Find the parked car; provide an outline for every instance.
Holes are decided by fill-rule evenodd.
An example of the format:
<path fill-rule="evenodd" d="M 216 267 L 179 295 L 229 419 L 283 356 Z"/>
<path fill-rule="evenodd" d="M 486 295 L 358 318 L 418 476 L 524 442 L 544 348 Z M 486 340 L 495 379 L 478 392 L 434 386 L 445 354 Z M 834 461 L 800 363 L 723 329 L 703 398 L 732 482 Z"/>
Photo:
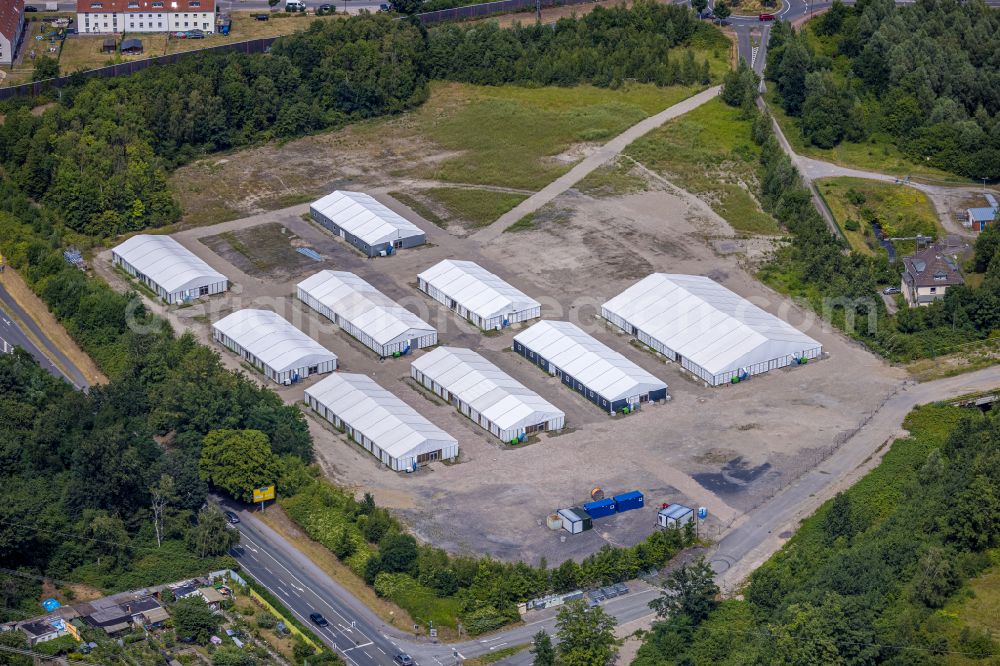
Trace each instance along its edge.
<path fill-rule="evenodd" d="M 191 30 L 187 32 L 188 39 L 201 39 L 205 38 L 205 34 L 203 31 L 195 29 L 196 30 Z"/>
<path fill-rule="evenodd" d="M 241 522 L 239 516 L 232 511 L 226 511 L 225 514 L 230 524 L 238 524 Z"/>
<path fill-rule="evenodd" d="M 393 660 L 396 665 L 400 666 L 414 666 L 414 662 L 412 658 L 406 653 L 400 653 L 396 654 Z"/>
<path fill-rule="evenodd" d="M 317 8 L 316 15 L 324 15 L 331 14 L 335 12 L 333 5 L 328 3 L 326 4 L 322 4 Z"/>
<path fill-rule="evenodd" d="M 179 31 L 177 32 L 171 33 L 171 36 L 175 38 L 183 39 L 187 38 L 188 34 L 187 32 L 183 31 Z"/>
<path fill-rule="evenodd" d="M 890 286 L 883 289 L 882 293 L 886 295 L 890 295 L 897 294 L 901 293 L 901 288 L 894 286 Z"/>
<path fill-rule="evenodd" d="M 381 3 L 379 6 L 379 11 L 382 12 L 389 12 L 390 10 L 390 5 L 386 3 Z"/>
<path fill-rule="evenodd" d="M 315 612 L 309 615 L 311 621 L 320 627 L 326 627 L 330 624 L 325 617 L 321 613 Z"/>
<path fill-rule="evenodd" d="M 38 11 L 37 7 L 32 6 L 28 5 L 30 6 L 25 6 L 23 11 L 26 12 L 36 12 Z"/>
<path fill-rule="evenodd" d="M 266 14 L 256 14 L 254 18 L 258 21 L 268 21 L 269 19 L 269 15 L 265 13 Z"/>

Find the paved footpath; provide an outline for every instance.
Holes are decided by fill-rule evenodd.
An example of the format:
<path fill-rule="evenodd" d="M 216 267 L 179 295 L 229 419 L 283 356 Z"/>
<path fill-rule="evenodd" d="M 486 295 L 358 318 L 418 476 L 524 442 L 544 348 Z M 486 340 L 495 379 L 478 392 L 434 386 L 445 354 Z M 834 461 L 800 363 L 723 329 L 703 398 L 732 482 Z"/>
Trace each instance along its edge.
<path fill-rule="evenodd" d="M 568 172 L 528 198 L 487 227 L 473 235 L 473 239 L 485 243 L 495 239 L 505 230 L 526 215 L 534 212 L 574 186 L 581 180 L 599 167 L 615 157 L 631 143 L 659 126 L 696 108 L 718 96 L 722 86 L 715 86 L 682 101 L 653 116 L 646 118 L 609 141 L 576 165 Z"/>

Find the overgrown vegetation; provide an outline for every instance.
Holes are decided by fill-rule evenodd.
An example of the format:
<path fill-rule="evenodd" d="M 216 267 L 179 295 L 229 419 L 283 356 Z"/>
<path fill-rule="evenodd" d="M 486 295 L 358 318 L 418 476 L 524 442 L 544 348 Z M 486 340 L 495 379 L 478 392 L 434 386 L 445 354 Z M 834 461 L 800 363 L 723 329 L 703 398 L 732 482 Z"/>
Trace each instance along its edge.
<path fill-rule="evenodd" d="M 891 317 L 878 293 L 879 285 L 900 283 L 900 268 L 889 263 L 886 255 L 869 256 L 856 252 L 846 252 L 842 242 L 832 233 L 813 205 L 810 192 L 774 135 L 771 119 L 746 103 L 755 93 L 755 80 L 738 71 L 725 82 L 722 98 L 736 104 L 753 119 L 751 133 L 754 143 L 760 147 L 759 166 L 760 199 L 764 208 L 791 234 L 792 242 L 778 251 L 774 259 L 760 270 L 759 276 L 780 291 L 807 301 L 814 309 L 833 323 L 888 358 L 904 361 L 934 356 L 963 348 L 994 336 L 1000 325 L 1000 232 L 993 228 L 976 240 L 974 271 L 985 273 L 978 286 L 965 285 L 949 288 L 944 299 L 925 307 L 903 308 Z"/>
<path fill-rule="evenodd" d="M 837 2 L 798 35 L 783 21 L 771 29 L 766 73 L 775 83 L 781 107 L 797 121 L 805 141 L 825 150 L 843 143 L 888 142 L 914 162 L 974 179 L 1000 177 L 1000 69 L 996 54 L 1000 52 L 1000 14 L 981 3 L 919 3 L 897 6 L 890 0 L 863 0 L 849 7 Z"/>
<path fill-rule="evenodd" d="M 424 621 L 433 620 L 435 626 L 455 628 L 460 620 L 465 631 L 473 635 L 490 631 L 520 619 L 515 604 L 552 592 L 562 592 L 598 584 L 608 584 L 633 578 L 642 570 L 663 565 L 694 539 L 694 534 L 672 530 L 656 531 L 645 541 L 631 548 L 618 549 L 607 546 L 579 564 L 571 559 L 551 569 L 544 564 L 535 567 L 523 562 L 505 563 L 486 557 L 453 557 L 440 549 L 416 542 L 389 512 L 377 506 L 369 494 L 359 502 L 349 493 L 319 479 L 306 485 L 295 495 L 279 500 L 285 511 L 312 538 L 325 546 L 378 593 Z"/>
<path fill-rule="evenodd" d="M 804 522 L 786 546 L 752 575 L 743 600 L 728 600 L 701 621 L 682 613 L 654 626 L 634 663 L 639 666 L 673 664 L 780 664 L 790 666 L 820 664 L 939 664 L 962 654 L 966 663 L 979 663 L 997 653 L 997 644 L 987 633 L 940 611 L 964 584 L 991 564 L 989 550 L 1000 544 L 1000 502 L 996 490 L 1000 481 L 1000 429 L 996 416 L 958 408 L 929 406 L 912 411 L 904 423 L 911 436 L 895 442 L 878 467 L 846 492 L 837 496 Z"/>

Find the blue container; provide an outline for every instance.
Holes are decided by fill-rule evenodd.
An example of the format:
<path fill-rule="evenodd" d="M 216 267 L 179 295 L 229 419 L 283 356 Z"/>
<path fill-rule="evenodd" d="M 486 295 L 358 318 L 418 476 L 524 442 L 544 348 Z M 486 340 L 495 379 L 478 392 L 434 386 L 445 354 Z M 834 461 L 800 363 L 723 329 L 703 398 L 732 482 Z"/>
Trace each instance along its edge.
<path fill-rule="evenodd" d="M 616 513 L 616 504 L 615 500 L 609 498 L 584 504 L 583 509 L 592 519 L 596 519 L 606 517 Z"/>
<path fill-rule="evenodd" d="M 643 508 L 644 504 L 644 495 L 639 491 L 634 491 L 614 496 L 613 499 L 616 503 L 618 513 L 622 512 Z"/>

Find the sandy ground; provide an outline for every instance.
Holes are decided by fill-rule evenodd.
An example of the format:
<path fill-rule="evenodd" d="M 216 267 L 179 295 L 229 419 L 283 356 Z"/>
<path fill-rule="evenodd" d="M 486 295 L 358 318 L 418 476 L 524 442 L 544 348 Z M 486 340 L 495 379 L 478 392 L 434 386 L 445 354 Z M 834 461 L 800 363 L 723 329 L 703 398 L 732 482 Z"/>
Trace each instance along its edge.
<path fill-rule="evenodd" d="M 308 418 L 318 458 L 332 481 L 374 493 L 380 503 L 394 508 L 419 537 L 454 552 L 488 553 L 501 558 L 556 561 L 587 556 L 605 544 L 635 544 L 655 528 L 652 507 L 602 520 L 594 531 L 573 537 L 544 528 L 544 517 L 558 508 L 584 502 L 595 485 L 614 493 L 638 489 L 646 493 L 649 507 L 676 502 L 709 508 L 708 535 L 714 536 L 828 455 L 904 379 L 904 373 L 885 364 L 756 281 L 749 273 L 770 241 L 736 242 L 732 230 L 696 200 L 676 195 L 657 182 L 649 191 L 622 197 L 594 199 L 571 190 L 552 203 L 563 214 L 533 231 L 503 234 L 489 244 L 449 235 L 377 190 L 373 193 L 427 230 L 429 244 L 388 258 L 369 260 L 303 217 L 304 205 L 211 226 L 183 230 L 174 237 L 234 281 L 230 294 L 180 309 L 155 305 L 179 329 L 188 328 L 208 342 L 209 324 L 241 306 L 273 308 L 338 354 L 342 371 L 366 373 L 458 439 L 463 453 L 459 465 L 435 464 L 414 474 L 393 474 L 318 418 Z M 567 430 L 514 451 L 410 382 L 408 359 L 380 361 L 372 352 L 292 299 L 295 283 L 322 267 L 354 271 L 436 327 L 443 344 L 472 347 L 567 413 Z M 673 365 L 636 346 L 596 318 L 601 303 L 652 271 L 706 274 L 822 341 L 829 358 L 802 367 L 774 372 L 739 385 L 708 389 Z M 571 320 L 668 383 L 673 400 L 628 417 L 611 417 L 510 351 L 512 332 L 488 338 L 414 289 L 415 274 L 446 257 L 475 260 L 542 302 L 544 317 Z M 320 262 L 256 276 L 251 262 L 246 273 L 212 251 L 200 239 L 277 222 L 325 258 Z M 123 288 L 121 276 L 108 270 L 106 252 L 94 264 L 109 281 Z M 303 384 L 278 390 L 289 403 L 301 401 Z M 238 358 L 217 346 L 229 367 L 241 368 Z"/>

